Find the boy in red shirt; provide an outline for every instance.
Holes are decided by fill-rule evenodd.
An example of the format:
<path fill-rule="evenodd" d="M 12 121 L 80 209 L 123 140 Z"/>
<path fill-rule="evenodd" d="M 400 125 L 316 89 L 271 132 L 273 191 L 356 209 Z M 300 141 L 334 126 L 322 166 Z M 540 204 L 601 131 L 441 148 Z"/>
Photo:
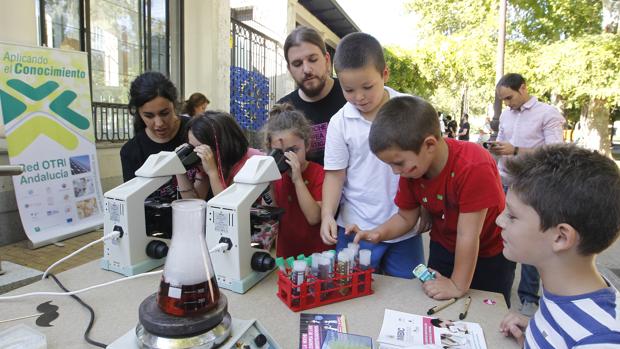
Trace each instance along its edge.
<path fill-rule="evenodd" d="M 411 229 L 417 221 L 421 205 L 432 215 L 431 239 L 428 266 L 437 272 L 436 279 L 423 283 L 425 294 L 435 299 L 446 299 L 463 296 L 470 288 L 502 293 L 510 307 L 510 293 L 514 276 L 515 264 L 507 260 L 502 254 L 503 244 L 495 220 L 505 207 L 505 198 L 495 161 L 480 145 L 441 137 L 437 113 L 429 103 L 419 97 L 398 97 L 387 102 L 379 111 L 370 131 L 369 146 L 378 158 L 391 166 L 393 171 L 401 176 L 395 202 L 400 211 L 374 230 L 362 231 L 355 225 L 347 227 L 347 232 L 356 232 L 355 241 L 366 239 L 375 243 L 381 241 L 398 237 Z"/>

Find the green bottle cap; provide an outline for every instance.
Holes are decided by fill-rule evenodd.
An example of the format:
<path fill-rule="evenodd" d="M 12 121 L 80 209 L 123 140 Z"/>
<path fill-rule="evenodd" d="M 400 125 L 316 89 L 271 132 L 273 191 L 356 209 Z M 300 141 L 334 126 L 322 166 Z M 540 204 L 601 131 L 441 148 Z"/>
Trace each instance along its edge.
<path fill-rule="evenodd" d="M 287 263 L 290 268 L 292 268 L 294 263 L 295 259 L 294 257 L 288 257 L 286 260 Z"/>
<path fill-rule="evenodd" d="M 279 267 L 284 266 L 285 261 L 283 257 L 277 257 L 275 261 L 276 265 L 277 266 Z"/>
<path fill-rule="evenodd" d="M 296 259 L 299 260 L 305 260 L 305 255 L 303 254 L 299 254 L 301 255 L 298 255 Z"/>

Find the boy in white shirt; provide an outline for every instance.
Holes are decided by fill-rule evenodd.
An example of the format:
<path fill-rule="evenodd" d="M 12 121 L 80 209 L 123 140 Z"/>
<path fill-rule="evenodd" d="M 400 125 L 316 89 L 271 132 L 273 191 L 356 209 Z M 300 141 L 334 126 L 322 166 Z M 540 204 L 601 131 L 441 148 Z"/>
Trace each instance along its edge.
<path fill-rule="evenodd" d="M 391 98 L 404 95 L 384 85 L 388 80 L 389 74 L 380 43 L 373 37 L 364 33 L 352 33 L 343 38 L 337 47 L 334 59 L 334 66 L 347 103 L 330 120 L 327 132 L 324 163 L 325 175 L 323 190 L 321 237 L 326 244 L 337 244 L 337 250 L 344 249 L 354 236 L 344 234 L 344 227 L 350 224 L 356 224 L 363 230 L 371 229 L 381 224 L 398 211 L 393 201 L 398 187 L 399 176 L 393 173 L 390 167 L 377 158 L 370 150 L 368 143 L 368 136 L 371 125 L 380 107 Z M 424 261 L 421 235 L 415 233 L 417 227 L 408 233 L 396 239 L 375 244 L 365 241 L 360 241 L 360 248 L 372 249 L 371 265 L 377 271 L 390 275 L 405 278 L 413 278 L 412 272 L 413 268 Z M 340 203 L 340 207 L 337 222 L 334 218 Z"/>

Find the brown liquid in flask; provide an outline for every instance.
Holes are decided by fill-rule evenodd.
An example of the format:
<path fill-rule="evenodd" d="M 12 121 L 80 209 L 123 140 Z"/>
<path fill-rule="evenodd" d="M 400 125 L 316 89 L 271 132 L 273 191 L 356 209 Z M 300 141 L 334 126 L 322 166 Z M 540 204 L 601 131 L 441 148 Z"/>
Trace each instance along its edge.
<path fill-rule="evenodd" d="M 160 284 L 157 300 L 158 306 L 165 313 L 176 316 L 193 316 L 205 313 L 216 307 L 220 297 L 220 293 L 212 266 L 205 238 L 205 226 L 206 202 L 202 200 L 193 199 L 189 200 L 177 200 L 172 203 L 173 232 L 172 239 Z"/>
<path fill-rule="evenodd" d="M 214 276 L 206 282 L 190 285 L 183 285 L 179 287 L 174 285 L 171 287 L 169 283 L 165 282 L 162 276 L 157 297 L 158 306 L 166 313 L 178 316 L 190 316 L 204 313 L 216 308 L 220 295 L 218 286 Z"/>

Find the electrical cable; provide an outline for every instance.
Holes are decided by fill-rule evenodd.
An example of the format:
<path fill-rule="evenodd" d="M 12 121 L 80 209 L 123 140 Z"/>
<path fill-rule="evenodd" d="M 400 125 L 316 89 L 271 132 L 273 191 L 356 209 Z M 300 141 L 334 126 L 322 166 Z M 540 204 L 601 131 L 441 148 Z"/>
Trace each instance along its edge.
<path fill-rule="evenodd" d="M 47 276 L 48 272 L 57 265 L 66 260 L 81 252 L 87 248 L 105 240 L 121 236 L 122 232 L 114 230 L 112 233 L 105 235 L 101 238 L 93 241 L 87 244 L 79 249 L 68 255 L 55 262 L 47 268 L 43 274 L 41 279 L 44 280 Z"/>
<path fill-rule="evenodd" d="M 98 347 L 105 348 L 107 347 L 107 345 L 96 341 L 90 338 L 90 332 L 94 324 L 95 318 L 95 314 L 93 309 L 79 297 L 74 295 L 70 296 L 77 301 L 81 305 L 87 309 L 90 315 L 89 323 L 83 335 L 84 340 L 90 344 Z M 58 285 L 62 289 L 66 292 L 70 292 L 57 278 L 54 274 L 48 274 Z"/>

